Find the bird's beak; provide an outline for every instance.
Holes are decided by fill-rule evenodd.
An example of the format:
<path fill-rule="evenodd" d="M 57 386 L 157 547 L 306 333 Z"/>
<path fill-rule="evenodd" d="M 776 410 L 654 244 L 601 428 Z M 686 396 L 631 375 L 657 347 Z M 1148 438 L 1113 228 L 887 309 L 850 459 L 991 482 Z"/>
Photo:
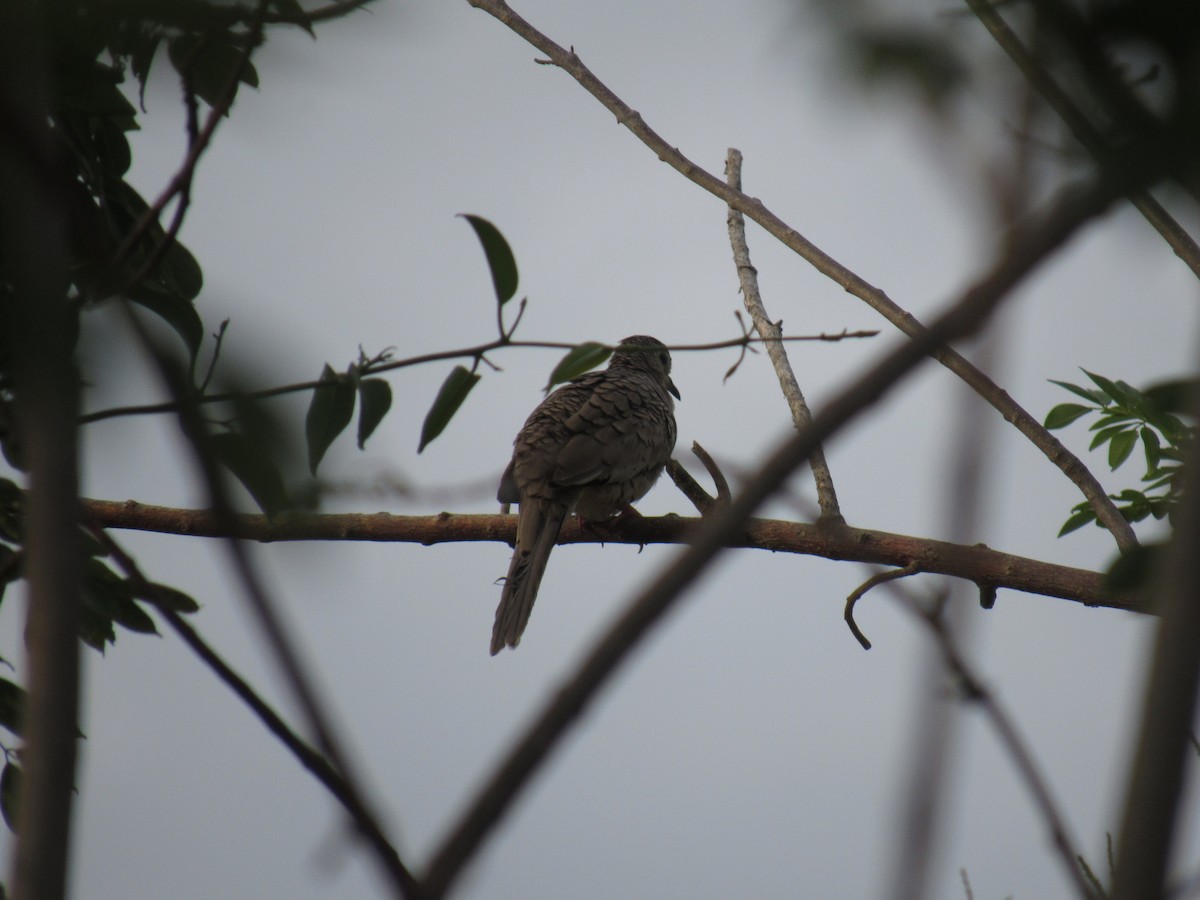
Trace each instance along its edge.
<path fill-rule="evenodd" d="M 668 376 L 667 381 L 667 388 L 670 393 L 677 399 L 681 400 L 681 396 L 677 388 L 671 379 Z"/>

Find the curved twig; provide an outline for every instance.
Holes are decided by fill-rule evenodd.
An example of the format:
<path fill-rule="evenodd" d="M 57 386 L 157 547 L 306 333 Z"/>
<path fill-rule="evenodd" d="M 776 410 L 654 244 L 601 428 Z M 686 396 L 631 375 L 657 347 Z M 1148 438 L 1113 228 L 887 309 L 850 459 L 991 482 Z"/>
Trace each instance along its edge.
<path fill-rule="evenodd" d="M 856 639 L 865 650 L 871 649 L 872 645 L 855 621 L 853 612 L 856 604 L 863 596 L 873 588 L 879 585 L 916 574 L 922 570 L 915 562 L 911 562 L 900 568 L 877 573 L 873 575 L 851 593 L 847 598 L 844 611 L 844 618 L 847 625 Z"/>
<path fill-rule="evenodd" d="M 724 474 L 716 462 L 707 451 L 697 441 L 693 441 L 691 449 L 693 453 L 701 462 L 713 480 L 716 493 L 715 503 L 726 505 L 731 502 L 732 496 L 729 484 Z"/>

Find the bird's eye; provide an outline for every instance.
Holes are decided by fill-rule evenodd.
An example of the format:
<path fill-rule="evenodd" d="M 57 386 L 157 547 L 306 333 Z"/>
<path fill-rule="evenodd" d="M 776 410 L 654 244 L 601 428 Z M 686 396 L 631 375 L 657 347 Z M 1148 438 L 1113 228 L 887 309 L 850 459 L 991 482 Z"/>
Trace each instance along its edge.
<path fill-rule="evenodd" d="M 669 361 L 669 357 L 666 353 L 662 353 L 659 357 L 661 363 L 664 367 L 668 365 Z"/>

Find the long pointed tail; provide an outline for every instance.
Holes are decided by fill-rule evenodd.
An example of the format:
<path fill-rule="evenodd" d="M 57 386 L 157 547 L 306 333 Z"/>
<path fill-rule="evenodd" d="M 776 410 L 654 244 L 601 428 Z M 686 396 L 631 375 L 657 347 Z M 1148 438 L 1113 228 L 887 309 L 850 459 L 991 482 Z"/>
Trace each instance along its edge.
<path fill-rule="evenodd" d="M 520 505 L 516 545 L 495 618 L 490 653 L 495 656 L 504 646 L 516 647 L 527 624 L 551 552 L 567 514 L 567 508 L 560 504 L 530 499 Z"/>

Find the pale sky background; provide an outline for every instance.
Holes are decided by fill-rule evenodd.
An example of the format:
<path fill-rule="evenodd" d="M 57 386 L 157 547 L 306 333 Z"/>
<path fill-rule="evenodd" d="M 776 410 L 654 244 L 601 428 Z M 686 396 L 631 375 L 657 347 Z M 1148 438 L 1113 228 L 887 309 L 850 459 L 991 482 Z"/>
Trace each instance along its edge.
<path fill-rule="evenodd" d="M 466 2 L 377 2 L 369 11 L 320 27 L 317 39 L 278 29 L 256 58 L 262 89 L 243 92 L 201 167 L 183 237 L 206 271 L 199 308 L 209 329 L 232 317 L 224 353 L 265 385 L 307 379 L 390 345 L 404 356 L 484 342 L 495 334 L 490 277 L 462 211 L 490 217 L 514 246 L 528 303 L 520 338 L 577 341 L 650 333 L 673 345 L 735 337 L 739 300 L 722 205 L 661 163 L 563 72 L 532 63 L 538 52 Z M 844 597 L 867 577 L 862 566 L 763 552 L 730 551 L 607 688 L 517 804 L 458 887 L 466 898 L 888 897 L 918 707 L 930 691 L 917 677 L 932 648 L 922 628 L 882 593 L 863 600 L 857 618 L 876 646 L 864 653 L 842 622 Z M 778 0 L 638 3 L 525 0 L 515 8 L 584 61 L 671 143 L 716 174 L 730 145 L 745 153 L 745 188 L 833 256 L 927 321 L 987 264 L 998 233 L 975 186 L 983 152 L 1006 126 L 987 78 L 963 98 L 960 136 L 942 135 L 897 92 L 868 101 L 842 82 L 822 20 L 806 5 Z M 406 862 L 418 870 L 496 760 L 624 604 L 677 549 L 581 546 L 556 550 L 521 649 L 490 658 L 486 647 L 510 548 L 485 543 L 443 546 L 304 544 L 253 547 Z M 87 651 L 82 757 L 75 829 L 75 897 L 361 897 L 382 895 L 372 862 L 350 841 L 336 805 L 178 640 L 122 633 L 104 658 Z M 1105 832 L 1117 830 L 1130 719 L 1139 699 L 1149 619 L 1004 591 L 988 613 L 969 600 L 976 664 L 1028 736 L 1084 854 L 1103 871 Z M 947 494 L 965 387 L 932 362 L 827 448 L 845 516 L 860 527 L 986 543 L 997 549 L 1091 569 L 1106 566 L 1114 544 L 1096 528 L 1056 541 L 1056 531 L 1080 496 L 1044 457 L 989 410 L 979 441 L 991 455 L 978 534 L 947 534 Z M 1094 224 L 1030 281 L 1002 314 L 992 375 L 1037 418 L 1067 397 L 1046 379 L 1081 380 L 1080 366 L 1142 385 L 1195 366 L 1198 288 L 1190 273 L 1130 208 Z M 394 372 L 395 408 L 361 454 L 348 433 L 329 452 L 320 474 L 343 487 L 401 480 L 440 493 L 412 498 L 360 489 L 330 507 L 368 512 L 493 512 L 493 487 L 557 352 L 503 352 L 444 435 L 417 456 L 421 420 L 451 363 Z M 1068 888 L 1026 791 L 978 713 L 967 710 L 931 897 L 962 898 L 961 867 L 979 898 L 1065 896 Z M 889 325 L 751 224 L 747 233 L 769 312 L 792 334 L 880 327 L 874 341 L 795 345 L 791 356 L 814 409 L 898 341 Z M 732 353 L 675 355 L 680 459 L 697 439 L 734 475 L 750 469 L 788 431 L 787 411 L 764 355 L 753 357 L 724 385 Z M 295 718 L 215 541 L 121 533 L 149 576 L 193 593 L 204 607 L 192 622 L 248 678 Z M 174 426 L 165 418 L 89 426 L 86 492 L 99 498 L 194 506 L 202 499 Z M 181 109 L 175 77 L 161 59 L 152 73 L 131 181 L 152 197 L 182 158 Z M 934 27 L 977 32 L 980 61 L 992 52 L 978 25 L 932 4 L 893 4 Z M 88 409 L 153 397 L 135 367 L 126 381 L 87 397 Z M 665 480 L 639 505 L 643 512 L 693 514 L 687 501 Z M 792 482 L 804 504 L 775 502 L 771 515 L 808 516 L 813 493 L 807 473 Z M 138 355 L 97 315 L 91 331 L 132 362 Z M 1115 476 L 1088 457 L 1113 490 L 1136 480 L 1134 464 Z M 1200 837 L 1193 826 L 1181 870 L 1196 871 Z M 7 604 L 4 628 L 15 645 L 21 606 Z M 300 424 L 305 399 L 275 406 Z M 1063 436 L 1081 454 L 1088 438 L 1079 426 Z M 1176 210 L 1196 234 L 1195 209 Z"/>

